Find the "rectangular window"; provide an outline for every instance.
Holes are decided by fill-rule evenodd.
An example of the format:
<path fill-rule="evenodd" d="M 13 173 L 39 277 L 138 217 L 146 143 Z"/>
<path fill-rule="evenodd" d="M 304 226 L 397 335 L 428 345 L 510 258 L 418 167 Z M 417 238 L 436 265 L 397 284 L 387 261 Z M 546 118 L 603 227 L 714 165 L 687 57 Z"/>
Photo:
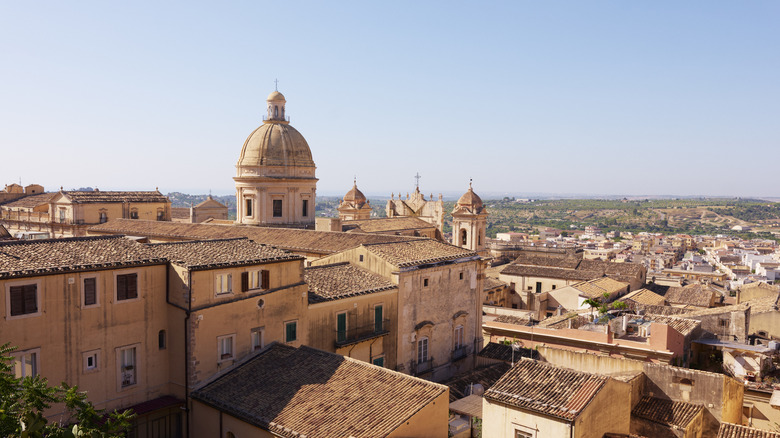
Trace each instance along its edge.
<path fill-rule="evenodd" d="M 541 293 L 542 291 L 542 283 L 540 282 L 536 282 L 536 293 Z"/>
<path fill-rule="evenodd" d="M 297 321 L 290 321 L 285 323 L 285 342 L 290 343 L 288 342 L 293 342 L 297 340 Z"/>
<path fill-rule="evenodd" d="M 158 210 L 157 213 L 157 220 L 160 221 L 164 221 L 165 219 L 164 211 L 162 210 Z"/>
<path fill-rule="evenodd" d="M 138 298 L 137 281 L 137 276 L 137 273 L 116 275 L 117 283 L 117 301 L 128 300 Z"/>
<path fill-rule="evenodd" d="M 13 353 L 13 371 L 16 378 L 32 377 L 39 374 L 38 369 L 39 349 L 31 350 Z"/>
<path fill-rule="evenodd" d="M 375 332 L 380 332 L 384 330 L 383 323 L 383 305 L 376 305 L 374 309 L 374 326 Z"/>
<path fill-rule="evenodd" d="M 459 279 L 462 280 L 464 279 L 464 274 L 465 273 L 461 272 L 459 274 Z"/>
<path fill-rule="evenodd" d="M 254 216 L 253 215 L 253 204 L 251 199 L 246 199 L 245 206 L 245 216 L 250 217 Z"/>
<path fill-rule="evenodd" d="M 216 281 L 215 288 L 216 294 L 226 294 L 232 292 L 232 274 L 216 274 Z"/>
<path fill-rule="evenodd" d="M 235 334 L 230 335 L 218 337 L 218 361 L 223 361 L 230 360 L 234 359 L 234 342 Z"/>
<path fill-rule="evenodd" d="M 346 312 L 342 312 L 337 314 L 337 341 L 342 342 L 346 341 L 347 335 L 347 316 Z"/>
<path fill-rule="evenodd" d="M 423 287 L 428 287 L 429 283 L 429 279 L 424 279 L 423 282 Z"/>
<path fill-rule="evenodd" d="M 99 223 L 104 223 L 108 221 L 107 214 L 106 212 L 100 212 L 99 217 Z"/>
<path fill-rule="evenodd" d="M 246 291 L 254 289 L 268 289 L 268 285 L 269 275 L 267 270 L 255 270 L 242 273 L 242 291 Z"/>
<path fill-rule="evenodd" d="M 136 354 L 136 347 L 127 347 L 119 350 L 119 362 L 121 382 L 120 384 L 122 388 L 128 387 L 137 384 Z"/>
<path fill-rule="evenodd" d="M 384 367 L 384 357 L 382 356 L 378 357 L 377 357 L 372 360 L 372 364 L 380 367 Z"/>
<path fill-rule="evenodd" d="M 138 211 L 136 210 L 131 210 L 130 214 L 130 218 L 133 219 L 138 219 L 139 217 Z"/>
<path fill-rule="evenodd" d="M 274 200 L 273 201 L 273 217 L 282 217 L 282 200 L 278 199 Z"/>
<path fill-rule="evenodd" d="M 418 363 L 423 363 L 428 361 L 428 337 L 423 337 L 418 340 Z"/>
<path fill-rule="evenodd" d="M 258 350 L 264 347 L 264 328 L 256 328 L 251 330 L 251 339 L 252 351 Z"/>
<path fill-rule="evenodd" d="M 99 369 L 99 351 L 90 351 L 82 354 L 83 358 L 83 364 L 85 372 L 95 371 Z"/>
<path fill-rule="evenodd" d="M 66 219 L 66 211 L 64 208 L 60 208 L 59 211 L 59 222 L 61 223 L 65 223 Z"/>
<path fill-rule="evenodd" d="M 454 335 L 454 345 L 455 349 L 462 347 L 464 344 L 464 328 L 461 324 L 455 328 Z"/>
<path fill-rule="evenodd" d="M 89 278 L 83 278 L 83 307 L 92 306 L 97 305 L 97 289 L 96 291 L 97 282 L 95 277 Z"/>
<path fill-rule="evenodd" d="M 38 313 L 37 284 L 32 284 L 30 285 L 12 286 L 9 288 L 10 308 L 10 316 L 18 316 Z"/>
<path fill-rule="evenodd" d="M 303 217 L 307 217 L 308 215 L 308 200 L 304 200 L 306 199 L 302 200 L 302 215 Z"/>

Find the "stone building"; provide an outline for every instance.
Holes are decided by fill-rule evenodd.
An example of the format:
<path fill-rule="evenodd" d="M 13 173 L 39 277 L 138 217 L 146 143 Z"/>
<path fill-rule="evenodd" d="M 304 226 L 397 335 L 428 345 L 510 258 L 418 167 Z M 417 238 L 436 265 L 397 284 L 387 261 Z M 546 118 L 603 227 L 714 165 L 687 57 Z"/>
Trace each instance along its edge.
<path fill-rule="evenodd" d="M 235 179 L 237 203 L 237 224 L 252 225 L 314 228 L 316 187 L 315 166 L 309 146 L 303 136 L 289 124 L 289 118 L 285 114 L 286 99 L 280 92 L 274 91 L 267 97 L 267 113 L 261 126 L 251 133 L 243 145 L 237 165 L 237 173 Z"/>
<path fill-rule="evenodd" d="M 473 190 L 469 182 L 469 189 L 458 200 L 455 207 L 451 213 L 453 218 L 452 227 L 453 245 L 469 249 L 477 252 L 484 256 L 487 256 L 486 245 L 486 221 L 488 214 L 481 199 Z"/>
<path fill-rule="evenodd" d="M 342 221 L 359 220 L 363 220 L 370 219 L 372 209 L 371 208 L 370 203 L 362 192 L 358 189 L 355 181 L 352 188 L 345 194 L 338 207 L 339 217 Z"/>
<path fill-rule="evenodd" d="M 386 207 L 386 214 L 388 218 L 399 217 L 417 217 L 427 222 L 436 226 L 440 233 L 443 232 L 444 218 L 444 209 L 443 196 L 439 194 L 438 200 L 434 201 L 432 194 L 428 199 L 420 192 L 418 184 L 411 196 L 407 193 L 406 199 L 402 199 L 401 193 L 398 194 L 398 200 L 392 193 Z"/>

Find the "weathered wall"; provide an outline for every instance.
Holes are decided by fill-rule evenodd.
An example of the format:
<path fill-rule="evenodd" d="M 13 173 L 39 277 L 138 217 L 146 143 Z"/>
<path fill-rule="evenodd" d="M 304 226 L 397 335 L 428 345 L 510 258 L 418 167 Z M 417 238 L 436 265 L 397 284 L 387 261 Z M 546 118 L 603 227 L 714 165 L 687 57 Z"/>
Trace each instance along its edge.
<path fill-rule="evenodd" d="M 482 437 L 501 438 L 516 438 L 515 429 L 535 432 L 537 437 L 571 437 L 571 423 L 551 417 L 547 417 L 499 403 L 483 399 Z"/>
<path fill-rule="evenodd" d="M 448 422 L 449 416 L 449 390 L 443 392 L 440 396 L 417 412 L 403 424 L 394 431 L 388 435 L 388 437 L 407 438 L 435 438 L 437 437 L 444 438 L 448 436 L 449 428 Z"/>
<path fill-rule="evenodd" d="M 625 402 L 630 396 L 630 387 L 609 378 L 601 390 L 595 395 L 593 399 L 577 417 L 575 421 L 575 437 L 588 438 L 601 438 L 606 433 L 628 433 L 630 428 L 631 404 Z"/>

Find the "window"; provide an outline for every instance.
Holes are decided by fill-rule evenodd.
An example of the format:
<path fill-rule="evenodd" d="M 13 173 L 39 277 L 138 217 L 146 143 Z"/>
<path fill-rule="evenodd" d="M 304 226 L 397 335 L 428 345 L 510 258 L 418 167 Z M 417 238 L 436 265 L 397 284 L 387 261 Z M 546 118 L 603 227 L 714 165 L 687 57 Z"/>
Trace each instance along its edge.
<path fill-rule="evenodd" d="M 730 320 L 726 319 L 719 319 L 719 326 L 723 328 L 728 328 L 730 325 Z"/>
<path fill-rule="evenodd" d="M 372 360 L 372 364 L 380 367 L 384 367 L 384 357 L 382 356 L 378 357 L 377 357 Z"/>
<path fill-rule="evenodd" d="M 251 340 L 252 351 L 258 350 L 264 347 L 264 328 L 256 328 L 251 330 L 250 336 Z"/>
<path fill-rule="evenodd" d="M 532 438 L 534 437 L 533 433 L 528 431 L 517 429 L 515 429 L 515 433 L 514 438 Z"/>
<path fill-rule="evenodd" d="M 218 362 L 220 362 L 234 359 L 234 342 L 235 334 L 223 336 L 217 338 L 218 344 Z"/>
<path fill-rule="evenodd" d="M 423 279 L 423 287 L 428 287 L 429 283 L 429 279 L 425 278 L 427 279 Z"/>
<path fill-rule="evenodd" d="M 459 279 L 462 280 L 464 279 L 464 274 L 465 273 L 461 272 L 459 274 Z"/>
<path fill-rule="evenodd" d="M 423 363 L 428 361 L 428 337 L 423 337 L 418 340 L 418 363 Z"/>
<path fill-rule="evenodd" d="M 65 208 L 60 208 L 59 211 L 59 222 L 61 223 L 65 223 L 66 221 L 66 212 Z"/>
<path fill-rule="evenodd" d="M 302 200 L 302 215 L 303 217 L 307 217 L 308 215 L 308 200 L 304 200 L 306 199 Z"/>
<path fill-rule="evenodd" d="M 85 307 L 97 305 L 97 280 L 94 276 L 89 278 L 83 278 L 83 286 L 82 290 L 83 294 L 83 306 Z"/>
<path fill-rule="evenodd" d="M 10 316 L 16 316 L 29 315 L 38 313 L 38 303 L 37 284 L 27 284 L 29 285 L 10 286 L 9 291 L 9 296 Z"/>
<path fill-rule="evenodd" d="M 242 291 L 247 291 L 253 289 L 269 289 L 269 271 L 265 270 L 255 270 L 242 273 L 241 275 L 242 287 Z"/>
<path fill-rule="evenodd" d="M 462 230 L 461 233 L 461 240 L 462 246 L 466 246 L 467 244 L 467 232 L 466 230 Z"/>
<path fill-rule="evenodd" d="M 166 348 L 167 341 L 166 336 L 166 331 L 161 329 L 158 333 L 158 349 L 161 350 L 165 350 Z"/>
<path fill-rule="evenodd" d="M 464 346 L 464 328 L 462 325 L 458 325 L 460 326 L 455 327 L 454 334 L 454 344 L 455 350 Z"/>
<path fill-rule="evenodd" d="M 134 209 L 130 211 L 130 218 L 133 219 L 138 219 L 139 217 L 139 215 L 137 209 Z"/>
<path fill-rule="evenodd" d="M 362 262 L 364 261 L 364 255 L 360 255 L 359 257 L 359 261 Z"/>
<path fill-rule="evenodd" d="M 374 309 L 374 328 L 375 332 L 380 332 L 384 330 L 383 323 L 383 305 L 376 305 Z"/>
<path fill-rule="evenodd" d="M 12 353 L 13 359 L 13 371 L 16 378 L 32 377 L 39 374 L 38 369 L 39 349 L 30 350 Z"/>
<path fill-rule="evenodd" d="M 288 342 L 293 342 L 297 340 L 297 321 L 290 321 L 285 323 L 285 342 L 290 343 Z"/>
<path fill-rule="evenodd" d="M 253 204 L 251 199 L 246 199 L 245 202 L 245 216 L 250 217 L 254 216 L 253 215 Z"/>
<path fill-rule="evenodd" d="M 157 220 L 160 221 L 164 221 L 165 219 L 165 217 L 164 210 L 161 210 L 161 209 L 157 211 Z"/>
<path fill-rule="evenodd" d="M 136 347 L 119 348 L 120 386 L 123 388 L 137 384 L 136 354 Z"/>
<path fill-rule="evenodd" d="M 226 294 L 232 292 L 232 274 L 216 274 L 216 281 L 215 288 L 216 294 Z"/>
<path fill-rule="evenodd" d="M 541 293 L 542 291 L 542 283 L 540 282 L 536 282 L 536 293 Z"/>
<path fill-rule="evenodd" d="M 116 297 L 117 301 L 128 300 L 138 298 L 137 281 L 137 276 L 137 273 L 116 275 L 117 287 Z"/>
<path fill-rule="evenodd" d="M 556 285 L 552 285 L 552 290 L 555 290 L 556 289 Z"/>
<path fill-rule="evenodd" d="M 347 337 L 347 312 L 342 312 L 337 314 L 337 341 L 342 342 L 346 341 Z"/>
<path fill-rule="evenodd" d="M 105 212 L 100 212 L 99 217 L 99 223 L 103 223 L 107 222 L 108 218 L 107 217 L 107 213 Z"/>
<path fill-rule="evenodd" d="M 93 350 L 95 351 L 84 352 L 82 355 L 83 358 L 84 372 L 98 371 L 99 367 L 99 350 Z"/>
<path fill-rule="evenodd" d="M 273 217 L 282 217 L 282 200 L 278 199 L 274 199 L 276 200 L 273 200 Z"/>

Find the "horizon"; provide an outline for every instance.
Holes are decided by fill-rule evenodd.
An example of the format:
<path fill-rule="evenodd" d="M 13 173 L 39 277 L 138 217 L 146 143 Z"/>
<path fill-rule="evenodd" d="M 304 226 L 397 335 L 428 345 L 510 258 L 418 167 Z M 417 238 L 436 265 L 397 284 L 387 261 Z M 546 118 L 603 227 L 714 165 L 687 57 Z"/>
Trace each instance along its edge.
<path fill-rule="evenodd" d="M 688 197 L 780 198 L 767 158 L 777 152 L 780 85 L 773 74 L 780 69 L 778 3 L 761 1 L 743 4 L 697 1 L 688 3 L 489 4 L 474 8 L 465 3 L 321 5 L 317 3 L 275 4 L 239 3 L 216 6 L 195 2 L 186 9 L 150 3 L 8 4 L 0 18 L 0 45 L 7 58 L 0 79 L 7 84 L 0 102 L 3 183 L 42 184 L 45 188 L 91 186 L 107 190 L 153 190 L 189 193 L 234 193 L 235 165 L 245 138 L 261 123 L 267 94 L 274 90 L 274 79 L 287 98 L 291 124 L 306 137 L 317 165 L 318 193 L 336 197 L 348 191 L 355 176 L 362 192 L 376 196 L 415 190 L 414 175 L 419 172 L 423 193 L 463 193 L 473 177 L 475 193 L 511 196 Z M 282 19 L 257 21 L 269 11 Z M 734 177 L 739 170 L 749 172 L 749 178 Z"/>

